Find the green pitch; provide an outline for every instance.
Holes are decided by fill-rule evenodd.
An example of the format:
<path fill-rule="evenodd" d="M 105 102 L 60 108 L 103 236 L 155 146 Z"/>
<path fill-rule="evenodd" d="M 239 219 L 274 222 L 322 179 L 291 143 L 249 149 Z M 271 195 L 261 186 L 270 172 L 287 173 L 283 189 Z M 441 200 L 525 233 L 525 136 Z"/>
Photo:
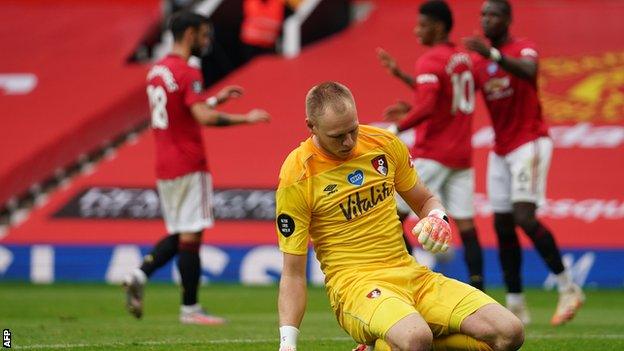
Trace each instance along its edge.
<path fill-rule="evenodd" d="M 276 302 L 276 287 L 245 287 L 234 285 L 215 285 L 203 287 L 200 298 L 211 312 L 227 317 L 230 322 L 227 326 L 214 327 L 198 326 L 182 326 L 177 322 L 179 289 L 174 285 L 151 284 L 146 291 L 145 319 L 138 321 L 130 317 L 123 308 L 124 296 L 120 287 L 105 285 L 69 285 L 61 284 L 42 286 L 8 283 L 0 283 L 0 329 L 11 329 L 13 349 L 71 350 L 278 350 Z M 557 328 L 550 327 L 548 323 L 556 298 L 556 293 L 532 290 L 527 295 L 534 323 L 528 328 L 524 350 L 624 350 L 624 292 L 620 290 L 604 291 L 587 291 L 587 302 L 575 321 L 568 325 Z M 299 346 L 300 350 L 349 350 L 356 345 L 339 327 L 330 309 L 323 290 L 312 287 L 309 291 L 309 303 L 302 327 Z M 499 301 L 503 295 L 502 291 L 496 290 L 491 292 Z"/>

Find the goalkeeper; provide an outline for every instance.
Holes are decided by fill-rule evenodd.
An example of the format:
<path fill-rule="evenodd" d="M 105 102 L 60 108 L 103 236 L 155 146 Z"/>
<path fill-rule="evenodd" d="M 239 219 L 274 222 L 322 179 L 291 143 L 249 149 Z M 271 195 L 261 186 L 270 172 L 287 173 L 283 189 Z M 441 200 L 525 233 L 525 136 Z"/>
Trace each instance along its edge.
<path fill-rule="evenodd" d="M 281 351 L 296 350 L 297 339 L 306 304 L 306 269 L 308 242 L 312 241 L 326 279 L 325 284 L 331 305 L 342 328 L 360 345 L 357 349 L 394 350 L 516 350 L 523 344 L 523 325 L 513 314 L 482 292 L 468 285 L 433 272 L 418 263 L 408 254 L 403 243 L 401 225 L 397 215 L 394 195 L 395 189 L 421 219 L 412 231 L 424 248 L 433 252 L 446 250 L 452 233 L 440 202 L 419 182 L 405 145 L 388 131 L 359 124 L 353 95 L 345 86 L 335 82 L 326 82 L 311 88 L 306 97 L 306 123 L 312 135 L 289 155 L 282 166 L 277 194 L 276 220 L 280 248 L 283 253 L 283 266 L 278 299 Z"/>

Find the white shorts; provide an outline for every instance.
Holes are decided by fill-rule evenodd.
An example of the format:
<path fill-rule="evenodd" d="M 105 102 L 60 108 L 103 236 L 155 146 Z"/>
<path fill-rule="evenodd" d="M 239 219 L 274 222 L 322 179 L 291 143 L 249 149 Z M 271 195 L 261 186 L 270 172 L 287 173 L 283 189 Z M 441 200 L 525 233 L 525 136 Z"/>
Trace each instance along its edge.
<path fill-rule="evenodd" d="M 214 222 L 212 211 L 212 183 L 210 174 L 205 172 L 195 172 L 170 180 L 157 180 L 157 186 L 159 194 L 163 216 L 168 233 L 172 234 L 179 233 L 194 233 L 213 226 Z"/>
<path fill-rule="evenodd" d="M 547 137 L 542 137 L 522 145 L 506 155 L 502 156 L 490 151 L 488 158 L 487 181 L 487 192 L 493 211 L 500 213 L 509 213 L 513 211 L 512 203 L 527 202 L 534 203 L 538 206 L 545 204 L 546 181 L 551 159 L 553 146 L 552 140 Z"/>
<path fill-rule="evenodd" d="M 414 166 L 419 176 L 419 179 L 439 198 L 451 217 L 457 219 L 471 219 L 474 215 L 473 197 L 474 189 L 474 171 L 472 168 L 458 169 L 450 168 L 436 161 L 429 159 L 418 158 L 414 162 Z M 397 207 L 399 212 L 406 213 L 411 213 L 411 209 L 401 197 L 397 195 Z"/>

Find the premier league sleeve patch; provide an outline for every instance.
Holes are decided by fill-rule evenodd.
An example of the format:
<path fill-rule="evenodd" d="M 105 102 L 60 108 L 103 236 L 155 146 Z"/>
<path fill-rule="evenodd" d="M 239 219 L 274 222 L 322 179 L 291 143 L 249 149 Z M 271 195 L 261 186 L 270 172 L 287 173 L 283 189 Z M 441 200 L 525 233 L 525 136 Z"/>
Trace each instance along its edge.
<path fill-rule="evenodd" d="M 293 219 L 290 215 L 282 213 L 282 214 L 278 215 L 276 220 L 276 224 L 279 232 L 285 237 L 289 237 L 290 236 L 294 233 L 295 229 L 295 223 Z"/>
<path fill-rule="evenodd" d="M 202 83 L 199 81 L 193 81 L 191 87 L 192 87 L 192 91 L 197 94 L 201 93 L 202 89 Z"/>
<path fill-rule="evenodd" d="M 381 155 L 376 157 L 371 160 L 371 163 L 374 169 L 379 173 L 384 176 L 387 176 L 388 172 L 388 164 L 385 155 Z"/>

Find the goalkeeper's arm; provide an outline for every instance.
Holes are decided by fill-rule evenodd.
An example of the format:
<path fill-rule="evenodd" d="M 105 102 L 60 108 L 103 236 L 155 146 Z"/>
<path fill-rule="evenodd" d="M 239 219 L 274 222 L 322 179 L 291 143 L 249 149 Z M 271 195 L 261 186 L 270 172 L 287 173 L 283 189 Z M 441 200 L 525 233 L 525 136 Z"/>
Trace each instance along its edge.
<path fill-rule="evenodd" d="M 278 299 L 278 303 L 280 332 L 280 351 L 295 351 L 299 332 L 298 330 L 304 314 L 307 301 L 306 274 L 306 265 L 307 257 L 304 255 L 295 255 L 283 253 L 283 270 L 281 275 Z"/>

